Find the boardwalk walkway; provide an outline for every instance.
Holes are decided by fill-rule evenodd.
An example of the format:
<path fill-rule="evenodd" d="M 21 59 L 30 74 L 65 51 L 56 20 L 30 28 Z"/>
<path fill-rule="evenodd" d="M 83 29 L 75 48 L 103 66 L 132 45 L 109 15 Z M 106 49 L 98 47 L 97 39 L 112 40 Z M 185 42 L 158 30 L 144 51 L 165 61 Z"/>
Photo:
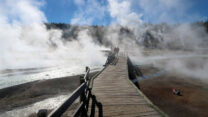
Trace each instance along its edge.
<path fill-rule="evenodd" d="M 92 94 L 96 96 L 97 101 L 102 103 L 103 107 L 103 116 L 106 117 L 156 117 L 160 117 L 161 113 L 156 109 L 149 103 L 148 102 L 134 85 L 129 81 L 128 77 L 127 58 L 125 57 L 119 57 L 119 59 L 116 65 L 109 65 L 94 81 L 93 85 Z M 98 115 L 98 111 L 95 112 L 95 117 Z"/>

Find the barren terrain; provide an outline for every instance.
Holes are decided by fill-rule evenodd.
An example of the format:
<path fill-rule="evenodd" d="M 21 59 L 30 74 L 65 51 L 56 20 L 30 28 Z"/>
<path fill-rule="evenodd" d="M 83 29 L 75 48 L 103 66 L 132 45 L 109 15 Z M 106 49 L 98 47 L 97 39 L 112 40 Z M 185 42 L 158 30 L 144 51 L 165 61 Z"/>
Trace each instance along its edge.
<path fill-rule="evenodd" d="M 203 80 L 189 77 L 177 74 L 178 73 L 167 73 L 163 75 L 158 77 L 148 79 L 140 81 L 140 87 L 143 93 L 157 106 L 171 117 L 208 117 L 207 108 L 208 110 L 208 84 L 207 80 Z M 144 75 L 153 72 L 157 71 L 157 69 L 149 67 L 146 67 L 141 70 L 142 71 Z M 173 95 L 172 92 L 172 88 L 175 88 L 181 91 L 182 95 L 182 96 Z"/>
<path fill-rule="evenodd" d="M 34 103 L 51 97 L 62 95 L 69 94 L 75 90 L 79 85 L 80 79 L 79 80 L 80 75 L 75 75 L 77 76 L 72 76 L 61 78 L 54 79 L 48 80 L 44 80 L 36 81 L 19 85 L 13 86 L 8 88 L 0 89 L 0 113 L 18 108 L 20 108 Z M 98 72 L 94 72 L 90 74 L 93 75 Z"/>

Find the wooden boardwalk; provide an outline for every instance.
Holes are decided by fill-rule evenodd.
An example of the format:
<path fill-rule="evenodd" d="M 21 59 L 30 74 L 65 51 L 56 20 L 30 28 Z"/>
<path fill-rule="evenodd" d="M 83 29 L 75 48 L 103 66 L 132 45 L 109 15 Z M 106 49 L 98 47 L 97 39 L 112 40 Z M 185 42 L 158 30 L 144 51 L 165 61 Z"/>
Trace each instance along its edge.
<path fill-rule="evenodd" d="M 158 117 L 162 116 L 158 109 L 153 108 L 154 106 L 150 103 L 145 98 L 137 88 L 129 81 L 128 76 L 127 58 L 125 57 L 119 57 L 119 59 L 116 65 L 109 65 L 94 81 L 92 90 L 92 94 L 96 96 L 97 101 L 102 103 L 103 109 L 103 116 L 106 117 Z M 95 113 L 95 117 L 98 116 L 98 110 L 96 110 Z"/>

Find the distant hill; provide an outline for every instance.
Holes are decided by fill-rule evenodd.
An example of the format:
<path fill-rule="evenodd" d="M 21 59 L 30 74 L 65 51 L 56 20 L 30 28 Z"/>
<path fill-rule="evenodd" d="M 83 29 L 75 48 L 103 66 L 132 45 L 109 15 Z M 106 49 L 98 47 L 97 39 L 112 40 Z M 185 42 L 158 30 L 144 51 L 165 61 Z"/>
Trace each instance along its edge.
<path fill-rule="evenodd" d="M 159 49 L 165 48 L 174 49 L 187 48 L 191 48 L 189 47 L 184 47 L 184 43 L 181 43 L 181 39 L 179 38 L 185 38 L 189 35 L 187 33 L 184 37 L 180 37 L 180 35 L 173 33 L 177 33 L 181 31 L 174 31 L 178 28 L 181 28 L 179 24 L 173 25 L 169 25 L 165 23 L 157 24 L 144 24 L 143 29 L 141 32 L 137 32 L 127 27 L 121 26 L 81 26 L 62 23 L 45 23 L 46 26 L 48 30 L 53 29 L 58 29 L 63 31 L 63 36 L 62 34 L 63 39 L 64 39 L 68 41 L 76 40 L 79 32 L 86 29 L 88 30 L 88 34 L 93 38 L 93 40 L 96 44 L 103 45 L 110 47 L 111 45 L 115 45 L 115 40 L 113 39 L 117 38 L 116 43 L 119 45 L 123 43 L 130 42 L 130 41 L 140 46 L 142 46 L 146 48 L 161 48 Z M 203 39 L 201 39 L 207 43 L 202 43 L 206 46 L 208 42 L 207 38 L 203 38 L 207 36 L 206 35 L 199 27 L 203 27 L 205 28 L 207 33 L 208 33 L 208 21 L 204 22 L 195 22 L 190 25 L 191 30 L 196 31 L 196 32 L 200 30 L 203 34 L 197 34 L 197 36 L 202 35 Z M 185 42 L 185 46 L 190 45 Z M 167 40 L 167 37 L 172 39 Z M 183 31 L 187 32 L 185 29 Z M 193 36 L 190 35 L 192 38 Z"/>
<path fill-rule="evenodd" d="M 113 45 L 111 41 L 108 36 L 112 34 L 113 33 L 117 34 L 120 41 L 124 40 L 124 38 L 131 38 L 132 40 L 136 40 L 136 36 L 134 35 L 133 31 L 125 27 L 119 26 L 118 26 L 115 28 L 111 28 L 108 26 L 83 26 L 73 25 L 61 23 L 45 23 L 46 26 L 48 30 L 53 29 L 58 29 L 63 31 L 63 36 L 62 36 L 65 40 L 69 41 L 76 40 L 79 32 L 82 30 L 88 30 L 88 34 L 93 38 L 93 40 L 96 44 L 108 46 L 111 47 L 109 46 Z M 120 43 L 122 43 L 121 41 Z"/>

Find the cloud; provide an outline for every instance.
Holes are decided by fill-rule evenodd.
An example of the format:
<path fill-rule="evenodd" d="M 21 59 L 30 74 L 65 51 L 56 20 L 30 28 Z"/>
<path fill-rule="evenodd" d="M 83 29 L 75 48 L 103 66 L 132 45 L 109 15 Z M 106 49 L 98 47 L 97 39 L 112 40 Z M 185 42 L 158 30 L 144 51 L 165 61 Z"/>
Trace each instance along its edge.
<path fill-rule="evenodd" d="M 97 21 L 103 21 L 103 19 L 106 15 L 107 10 L 105 4 L 103 0 L 99 1 L 95 0 L 87 0 L 85 1 L 75 0 L 75 2 L 78 8 L 78 9 L 77 13 L 76 11 L 72 19 L 71 20 L 71 24 L 75 24 L 88 25 L 95 23 Z"/>
<path fill-rule="evenodd" d="M 45 3 L 41 2 L 38 2 L 34 0 L 28 0 L 30 1 L 24 0 L 3 0 L 2 2 L 1 0 L 0 8 L 2 12 L 0 12 L 1 16 L 8 17 L 4 20 L 6 20 L 6 22 L 13 23 L 27 24 L 40 23 L 48 21 L 44 14 L 40 9 L 40 7 Z"/>
<path fill-rule="evenodd" d="M 84 5 L 85 4 L 85 0 L 74 0 L 74 3 L 77 5 Z"/>
<path fill-rule="evenodd" d="M 155 1 L 149 0 L 137 0 L 138 4 L 142 11 L 141 12 L 143 15 L 143 19 L 147 21 L 149 21 L 155 23 L 167 22 L 168 23 L 179 23 L 188 22 L 196 20 L 200 17 L 200 14 L 194 13 L 195 12 L 190 13 L 192 6 L 193 8 L 193 3 L 189 0 L 153 0 Z"/>
<path fill-rule="evenodd" d="M 141 21 L 141 17 L 142 15 L 132 11 L 131 6 L 131 2 L 127 0 L 121 0 L 123 1 L 117 0 L 108 0 L 109 6 L 108 5 L 110 16 L 111 14 L 111 17 L 116 19 L 116 22 L 115 23 L 125 26 L 135 26 L 135 24 L 139 24 L 143 21 Z"/>
<path fill-rule="evenodd" d="M 187 0 L 133 0 L 107 0 L 107 4 L 102 0 L 101 1 L 95 0 L 74 0 L 74 2 L 77 6 L 79 11 L 75 12 L 74 16 L 71 20 L 71 23 L 76 24 L 92 24 L 96 22 L 104 22 L 100 19 L 102 19 L 109 15 L 111 17 L 108 17 L 111 23 L 123 25 L 130 25 L 134 26 L 136 24 L 140 24 L 143 22 L 159 23 L 166 22 L 171 24 L 189 22 L 195 21 L 199 19 L 202 19 L 202 16 L 198 13 L 193 10 L 194 5 L 193 1 Z"/>

